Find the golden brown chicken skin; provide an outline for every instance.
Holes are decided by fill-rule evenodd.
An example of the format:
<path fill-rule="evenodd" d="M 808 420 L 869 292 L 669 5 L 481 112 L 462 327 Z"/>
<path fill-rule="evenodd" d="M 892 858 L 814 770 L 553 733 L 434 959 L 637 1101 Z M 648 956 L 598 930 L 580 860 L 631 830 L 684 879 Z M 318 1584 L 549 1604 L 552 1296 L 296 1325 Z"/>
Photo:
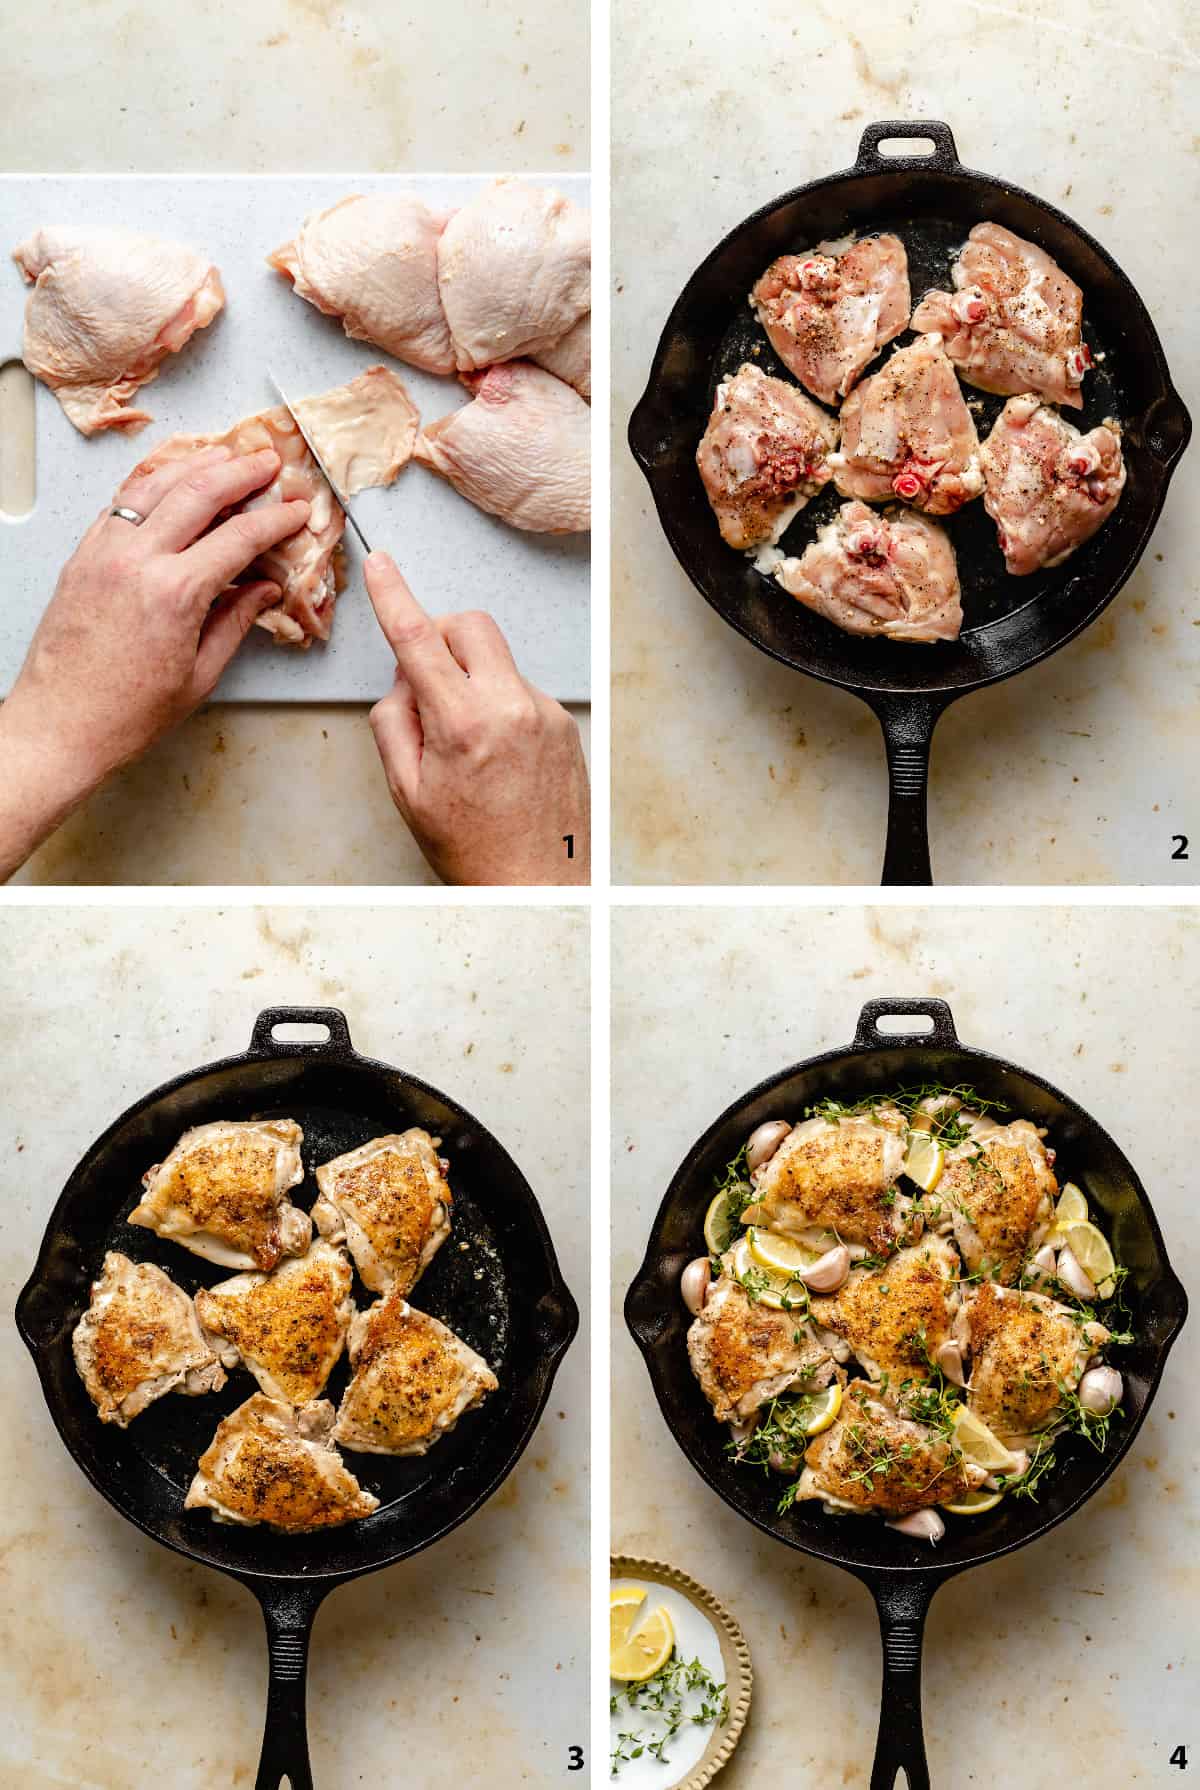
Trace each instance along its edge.
<path fill-rule="evenodd" d="M 101 1275 L 92 1285 L 90 1301 L 72 1336 L 75 1364 L 102 1421 L 124 1427 L 156 1399 L 174 1390 L 192 1396 L 221 1389 L 227 1379 L 221 1364 L 201 1332 L 191 1298 L 156 1265 L 134 1262 L 118 1251 L 107 1252 Z"/>
<path fill-rule="evenodd" d="M 768 1161 L 752 1177 L 757 1200 L 743 1212 L 743 1220 L 806 1241 L 806 1232 L 833 1231 L 846 1243 L 865 1243 L 875 1254 L 886 1255 L 895 1248 L 908 1230 L 912 1201 L 894 1185 L 905 1157 L 905 1118 L 895 1107 L 880 1107 L 872 1114 L 846 1117 L 834 1122 L 817 1116 L 794 1126 Z"/>
<path fill-rule="evenodd" d="M 268 1396 L 299 1406 L 318 1398 L 342 1352 L 354 1313 L 351 1267 L 345 1253 L 318 1239 L 303 1257 L 286 1260 L 268 1275 L 246 1273 L 195 1294 L 196 1311 L 206 1334 L 228 1368 L 244 1363 Z"/>
<path fill-rule="evenodd" d="M 958 1498 L 984 1480 L 984 1471 L 967 1463 L 944 1435 L 894 1412 L 868 1382 L 858 1380 L 847 1386 L 838 1417 L 830 1428 L 810 1443 L 805 1454 L 806 1467 L 798 1483 L 797 1500 L 831 1497 L 865 1511 L 877 1510 L 893 1517 Z"/>
<path fill-rule="evenodd" d="M 380 1137 L 316 1169 L 320 1196 L 313 1209 L 314 1222 L 331 1243 L 345 1241 L 365 1286 L 379 1294 L 396 1287 L 403 1295 L 412 1289 L 449 1233 L 452 1193 L 446 1178 L 447 1167 L 429 1133 L 416 1127 L 403 1133 Z"/>
<path fill-rule="evenodd" d="M 440 1321 L 411 1307 L 395 1289 L 355 1319 L 350 1338 L 350 1355 L 354 1374 L 340 1405 L 333 1439 L 355 1451 L 420 1456 L 454 1427 L 460 1417 L 499 1385 L 487 1363 Z"/>
<path fill-rule="evenodd" d="M 790 1390 L 814 1390 L 829 1383 L 835 1367 L 829 1351 L 817 1342 L 804 1319 L 802 1304 L 791 1313 L 752 1301 L 734 1277 L 725 1273 L 710 1288 L 705 1303 L 688 1332 L 688 1349 L 693 1370 L 719 1422 L 744 1422 L 767 1402 Z"/>
<path fill-rule="evenodd" d="M 952 1338 L 960 1300 L 955 1252 L 947 1240 L 929 1236 L 917 1244 L 900 1250 L 881 1268 L 853 1269 L 841 1289 L 831 1296 L 811 1296 L 810 1307 L 814 1323 L 843 1337 L 873 1379 L 887 1375 L 894 1386 L 907 1378 L 924 1378 L 939 1347 Z"/>
<path fill-rule="evenodd" d="M 1063 1392 L 1074 1392 L 1091 1356 L 1109 1340 L 1108 1328 L 1047 1297 L 985 1282 L 979 1288 L 969 1306 L 972 1366 L 968 1398 L 969 1406 L 1003 1441 L 1019 1444 L 1054 1427 L 1063 1415 Z"/>
<path fill-rule="evenodd" d="M 143 1178 L 143 1197 L 128 1218 L 131 1224 L 143 1226 L 201 1256 L 229 1268 L 270 1270 L 284 1254 L 301 1254 L 308 1246 L 312 1228 L 309 1216 L 292 1205 L 287 1192 L 303 1180 L 300 1127 L 290 1120 L 211 1123 L 187 1131 L 161 1165 L 151 1168 Z"/>
<path fill-rule="evenodd" d="M 379 1501 L 359 1485 L 329 1441 L 335 1414 L 329 1401 L 319 1400 L 299 1410 L 256 1393 L 221 1423 L 203 1456 L 185 1502 L 185 1508 L 209 1508 L 217 1520 L 247 1525 L 264 1524 L 286 1532 L 306 1532 L 343 1524 L 372 1514 Z"/>
<path fill-rule="evenodd" d="M 971 1136 L 948 1152 L 943 1172 L 932 1194 L 924 1201 L 929 1228 L 952 1229 L 968 1273 L 981 1272 L 1008 1285 L 1018 1280 L 1024 1260 L 1037 1245 L 1052 1221 L 1054 1199 L 1059 1188 L 1039 1132 L 1028 1120 L 1017 1120 L 1005 1126 L 964 1111 L 958 1117 L 969 1126 Z"/>

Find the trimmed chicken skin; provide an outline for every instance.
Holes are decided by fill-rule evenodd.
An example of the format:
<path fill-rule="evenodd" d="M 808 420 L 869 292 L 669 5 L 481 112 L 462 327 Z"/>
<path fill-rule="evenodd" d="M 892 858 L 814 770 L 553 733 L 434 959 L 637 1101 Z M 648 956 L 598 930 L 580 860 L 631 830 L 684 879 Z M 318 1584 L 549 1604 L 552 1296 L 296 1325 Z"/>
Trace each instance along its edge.
<path fill-rule="evenodd" d="M 927 1236 L 917 1245 L 901 1248 L 880 1269 L 855 1268 L 836 1295 L 810 1297 L 812 1323 L 844 1339 L 872 1381 L 887 1375 L 894 1384 L 910 1378 L 925 1378 L 937 1349 L 955 1335 L 961 1299 L 957 1255 L 947 1240 Z"/>
<path fill-rule="evenodd" d="M 375 1139 L 315 1169 L 320 1196 L 313 1207 L 313 1219 L 323 1236 L 333 1244 L 346 1243 L 364 1284 L 373 1292 L 384 1293 L 393 1289 L 407 1295 L 450 1233 L 451 1190 L 445 1176 L 450 1164 L 438 1156 L 434 1138 L 418 1127 Z"/>
<path fill-rule="evenodd" d="M 304 1133 L 292 1120 L 207 1123 L 186 1132 L 162 1164 L 153 1166 L 143 1178 L 144 1197 L 129 1215 L 128 1223 L 145 1227 L 218 1265 L 236 1269 L 272 1269 L 282 1256 L 303 1254 L 311 1239 L 311 1219 L 287 1200 L 288 1191 L 304 1179 L 299 1147 Z"/>
<path fill-rule="evenodd" d="M 880 516 L 858 501 L 842 505 L 835 519 L 824 525 L 800 558 L 785 558 L 775 569 L 774 578 L 792 596 L 845 632 L 923 643 L 957 639 L 962 625 L 961 593 L 953 546 L 943 529 L 917 512 L 893 509 Z"/>
<path fill-rule="evenodd" d="M 894 1188 L 906 1154 L 906 1121 L 899 1109 L 881 1103 L 874 1115 L 846 1117 L 835 1123 L 818 1116 L 794 1126 L 768 1161 L 752 1175 L 757 1200 L 741 1214 L 745 1224 L 758 1224 L 815 1247 L 826 1246 L 829 1231 L 848 1244 L 866 1243 L 874 1253 L 885 1255 L 894 1250 L 909 1230 L 912 1200 Z"/>
<path fill-rule="evenodd" d="M 589 311 L 572 329 L 549 348 L 542 349 L 529 357 L 546 370 L 573 387 L 589 404 L 591 397 L 591 316 Z"/>
<path fill-rule="evenodd" d="M 281 406 L 240 420 L 224 433 L 170 437 L 137 469 L 141 473 L 210 445 L 224 445 L 237 455 L 269 448 L 278 454 L 282 464 L 273 482 L 237 508 L 246 509 L 299 498 L 310 502 L 310 516 L 302 528 L 253 562 L 244 577 L 272 579 L 283 591 L 281 602 L 258 616 L 256 622 L 280 643 L 308 649 L 313 639 L 329 639 L 336 599 L 345 582 L 341 543 L 346 518 L 287 409 Z M 346 497 L 368 486 L 390 483 L 413 455 L 420 418 L 401 380 L 388 369 L 378 364 L 341 387 L 295 403 L 297 412 Z"/>
<path fill-rule="evenodd" d="M 515 527 L 531 532 L 568 533 L 590 529 L 590 408 L 574 389 L 529 361 L 517 361 L 464 380 L 474 393 L 473 402 L 428 425 L 416 443 L 415 459 L 447 479 L 466 499 Z"/>
<path fill-rule="evenodd" d="M 460 371 L 473 371 L 520 357 L 534 358 L 557 345 L 590 310 L 591 244 L 589 214 L 557 192 L 505 176 L 478 194 L 450 218 L 438 242 L 438 275 L 440 295 Z"/>
<path fill-rule="evenodd" d="M 1097 532 L 1118 504 L 1126 479 L 1119 426 L 1112 420 L 1083 434 L 1031 394 L 1009 399 L 981 450 L 986 509 L 997 524 L 999 541 L 1008 572 L 1018 576 L 1061 563 Z"/>
<path fill-rule="evenodd" d="M 195 1308 L 206 1337 L 227 1369 L 245 1365 L 267 1397 L 299 1406 L 318 1398 L 342 1353 L 355 1309 L 351 1291 L 353 1274 L 346 1254 L 318 1238 L 303 1256 L 285 1260 L 268 1274 L 243 1273 L 195 1295 Z"/>
<path fill-rule="evenodd" d="M 70 421 L 85 437 L 107 429 L 137 430 L 150 420 L 150 412 L 129 405 L 139 388 L 155 379 L 166 356 L 181 351 L 196 332 L 211 323 L 225 303 L 220 274 L 209 258 L 183 244 L 133 232 L 52 226 L 39 230 L 16 249 L 12 257 L 33 289 L 26 308 L 23 355 L 28 370 L 54 392 Z"/>
<path fill-rule="evenodd" d="M 299 1409 L 257 1393 L 221 1422 L 200 1461 L 185 1501 L 185 1509 L 210 1508 L 216 1521 L 248 1525 L 264 1524 L 287 1533 L 306 1533 L 368 1516 L 379 1507 L 379 1499 L 361 1488 L 329 1440 L 336 1416 L 331 1402 L 320 1399 Z"/>
<path fill-rule="evenodd" d="M 907 259 L 903 243 L 892 234 L 864 238 L 840 254 L 823 252 L 833 245 L 821 245 L 809 255 L 784 255 L 772 263 L 753 288 L 749 299 L 776 353 L 792 373 L 817 397 L 832 406 L 849 392 L 878 351 L 907 327 L 910 305 Z"/>
<path fill-rule="evenodd" d="M 984 1469 L 967 1463 L 945 1436 L 912 1419 L 903 1417 L 884 1402 L 868 1381 L 855 1380 L 846 1387 L 838 1417 L 830 1428 L 813 1440 L 805 1451 L 806 1466 L 798 1481 L 797 1500 L 833 1498 L 863 1511 L 877 1510 L 891 1517 L 960 1498 L 987 1478 Z"/>
<path fill-rule="evenodd" d="M 793 1389 L 814 1390 L 828 1384 L 834 1373 L 834 1360 L 798 1313 L 778 1310 L 750 1300 L 740 1283 L 730 1273 L 724 1273 L 710 1288 L 701 1311 L 688 1330 L 687 1346 L 693 1371 L 719 1422 L 743 1423 L 773 1399 Z"/>
<path fill-rule="evenodd" d="M 399 192 L 352 195 L 326 210 L 308 215 L 296 236 L 269 255 L 267 263 L 292 281 L 295 292 L 325 314 L 340 318 L 347 337 L 370 343 L 432 374 L 453 373 L 455 356 L 438 289 L 438 243 L 448 217 L 432 213 L 415 195 Z"/>
<path fill-rule="evenodd" d="M 833 476 L 826 457 L 837 444 L 838 424 L 793 385 L 767 375 L 749 362 L 718 385 L 712 413 L 695 455 L 699 472 L 725 542 L 739 551 L 777 541 L 797 513 Z"/>
<path fill-rule="evenodd" d="M 356 1316 L 350 1332 L 350 1357 L 353 1373 L 338 1410 L 333 1439 L 353 1451 L 408 1456 L 421 1455 L 452 1430 L 464 1412 L 477 1406 L 499 1383 L 485 1361 L 440 1321 L 411 1307 L 396 1287 L 389 1294 Z"/>
<path fill-rule="evenodd" d="M 1002 395 L 1033 392 L 1053 403 L 1078 408 L 1082 405 L 1080 386 L 1092 359 L 1081 335 L 1082 292 L 1041 248 L 992 222 L 974 226 L 952 269 L 953 294 L 937 290 L 927 293 L 913 313 L 912 328 L 920 332 L 937 332 L 962 378 L 977 388 Z"/>
<path fill-rule="evenodd" d="M 932 515 L 950 514 L 981 493 L 983 484 L 975 425 L 939 335 L 930 333 L 894 353 L 885 366 L 852 391 L 841 412 L 842 438 L 840 451 L 831 457 L 836 487 L 843 496 L 884 503 L 894 496 Z"/>
<path fill-rule="evenodd" d="M 1049 1297 L 984 1282 L 968 1305 L 972 1370 L 968 1387 L 968 1404 L 1009 1447 L 1030 1446 L 1037 1435 L 1054 1428 L 1063 1415 L 1061 1391 L 1074 1392 L 1092 1356 L 1109 1340 L 1110 1330 Z"/>
<path fill-rule="evenodd" d="M 951 1229 L 968 1273 L 986 1272 L 1007 1285 L 1017 1280 L 1026 1256 L 1037 1247 L 1050 1225 L 1058 1186 L 1039 1129 L 1023 1118 L 1005 1125 L 962 1108 L 957 1115 L 970 1134 L 947 1151 L 943 1170 L 934 1192 L 924 1200 L 927 1227 L 943 1232 Z M 943 1110 L 954 1102 L 941 1098 L 938 1103 Z"/>
<path fill-rule="evenodd" d="M 105 1254 L 101 1277 L 92 1283 L 90 1303 L 73 1331 L 72 1346 L 76 1368 L 103 1422 L 125 1427 L 155 1400 L 174 1390 L 192 1396 L 222 1389 L 227 1375 L 201 1332 L 191 1298 L 157 1265 L 134 1262 L 118 1251 Z"/>

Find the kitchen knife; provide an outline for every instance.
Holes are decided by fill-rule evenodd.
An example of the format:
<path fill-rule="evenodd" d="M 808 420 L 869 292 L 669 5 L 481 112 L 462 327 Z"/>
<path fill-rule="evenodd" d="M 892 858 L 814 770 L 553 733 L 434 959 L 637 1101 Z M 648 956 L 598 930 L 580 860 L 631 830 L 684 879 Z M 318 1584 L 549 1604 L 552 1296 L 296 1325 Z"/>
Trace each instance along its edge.
<path fill-rule="evenodd" d="M 275 376 L 268 371 L 268 378 L 295 423 L 319 470 L 344 513 L 366 553 L 370 554 L 371 548 L 353 514 L 346 498 L 338 488 L 312 438 Z"/>

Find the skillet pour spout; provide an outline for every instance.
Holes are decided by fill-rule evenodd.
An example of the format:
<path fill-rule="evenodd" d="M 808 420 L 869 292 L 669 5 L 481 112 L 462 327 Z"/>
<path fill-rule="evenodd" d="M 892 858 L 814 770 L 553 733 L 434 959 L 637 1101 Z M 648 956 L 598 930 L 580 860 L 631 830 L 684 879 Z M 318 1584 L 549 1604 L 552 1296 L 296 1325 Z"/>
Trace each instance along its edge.
<path fill-rule="evenodd" d="M 930 1790 L 920 1699 L 921 1648 L 926 1613 L 935 1591 L 946 1579 L 1038 1540 L 1088 1502 L 1128 1453 L 1148 1412 L 1187 1311 L 1186 1294 L 1171 1266 L 1149 1198 L 1131 1162 L 1097 1119 L 1040 1075 L 961 1041 L 949 1006 L 938 998 L 875 999 L 864 1005 L 852 1043 L 787 1067 L 737 1098 L 690 1148 L 672 1179 L 652 1225 L 644 1260 L 626 1295 L 625 1320 L 643 1356 L 664 1421 L 696 1472 L 733 1510 L 778 1543 L 849 1572 L 869 1588 L 878 1609 L 883 1651 L 881 1718 L 870 1790 L 893 1790 L 902 1770 L 911 1790 Z M 1134 1342 L 1115 1356 L 1125 1378 L 1124 1418 L 1114 1426 L 1104 1454 L 1071 1436 L 1056 1442 L 1057 1466 L 1040 1484 L 1038 1501 L 1008 1498 L 978 1518 L 947 1517 L 946 1534 L 936 1548 L 896 1532 L 872 1517 L 828 1517 L 813 1503 L 798 1504 L 782 1515 L 777 1510 L 779 1484 L 738 1467 L 725 1452 L 724 1436 L 692 1374 L 685 1343 L 690 1319 L 677 1287 L 682 1267 L 699 1252 L 705 1210 L 726 1168 L 756 1126 L 773 1119 L 800 1120 L 806 1108 L 827 1097 L 851 1103 L 907 1085 L 963 1085 L 1048 1129 L 1060 1162 L 1115 1239 L 1129 1274 L 1124 1290 Z M 880 1029 L 880 1020 L 901 1021 L 902 1030 Z"/>

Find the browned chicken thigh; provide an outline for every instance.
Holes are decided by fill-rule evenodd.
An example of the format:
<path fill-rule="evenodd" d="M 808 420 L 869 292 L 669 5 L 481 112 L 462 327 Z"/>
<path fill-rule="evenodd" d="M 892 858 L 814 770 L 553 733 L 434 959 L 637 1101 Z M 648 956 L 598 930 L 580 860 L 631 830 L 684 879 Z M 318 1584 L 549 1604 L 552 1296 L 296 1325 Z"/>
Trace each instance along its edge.
<path fill-rule="evenodd" d="M 1009 399 L 982 448 L 981 461 L 985 483 L 984 505 L 997 524 L 999 542 L 1009 572 L 1019 576 L 1062 563 L 1098 531 L 1117 506 L 1126 479 L 1119 426 L 1111 421 L 1083 434 L 1032 394 Z"/>
<path fill-rule="evenodd" d="M 128 1223 L 145 1227 L 222 1267 L 269 1270 L 285 1255 L 302 1255 L 311 1241 L 311 1218 L 288 1200 L 289 1190 L 302 1182 L 301 1128 L 291 1120 L 213 1121 L 187 1131 L 160 1165 L 153 1166 L 143 1178 L 143 1198 L 129 1215 Z"/>
<path fill-rule="evenodd" d="M 832 1353 L 819 1342 L 798 1311 L 789 1312 L 752 1300 L 731 1273 L 726 1272 L 711 1285 L 701 1311 L 689 1329 L 687 1343 L 692 1368 L 718 1422 L 743 1423 L 773 1399 L 793 1390 L 812 1391 L 828 1384 L 835 1371 Z"/>
<path fill-rule="evenodd" d="M 784 255 L 772 263 L 753 288 L 750 299 L 776 353 L 792 373 L 817 397 L 831 406 L 848 393 L 878 350 L 907 328 L 910 300 L 906 252 L 900 240 L 891 234 L 861 239 L 841 253 L 828 243 L 805 255 Z"/>
<path fill-rule="evenodd" d="M 75 1364 L 102 1421 L 124 1428 L 155 1400 L 174 1390 L 189 1396 L 220 1390 L 227 1377 L 208 1340 L 203 1336 L 191 1298 L 157 1265 L 134 1262 L 118 1251 L 107 1252 L 100 1277 L 92 1284 L 89 1305 L 74 1330 L 72 1341 Z"/>
<path fill-rule="evenodd" d="M 925 1378 L 937 1351 L 955 1335 L 961 1297 L 957 1255 L 947 1240 L 930 1236 L 895 1253 L 882 1268 L 853 1268 L 840 1290 L 831 1296 L 811 1296 L 810 1309 L 814 1324 L 843 1338 L 873 1381 L 887 1375 L 894 1386 L 913 1378 Z"/>
<path fill-rule="evenodd" d="M 905 1159 L 906 1120 L 897 1108 L 882 1104 L 873 1114 L 849 1116 L 833 1122 L 817 1115 L 793 1127 L 767 1162 L 753 1173 L 756 1201 L 742 1212 L 743 1222 L 770 1228 L 813 1248 L 828 1248 L 831 1232 L 847 1244 L 862 1244 L 882 1255 L 896 1248 L 910 1225 L 912 1200 L 894 1186 Z"/>
<path fill-rule="evenodd" d="M 355 1310 L 351 1294 L 352 1272 L 346 1255 L 318 1238 L 302 1257 L 284 1259 L 270 1274 L 244 1273 L 195 1295 L 195 1307 L 206 1336 L 228 1369 L 245 1364 L 267 1396 L 299 1406 L 318 1398 L 341 1354 Z"/>
<path fill-rule="evenodd" d="M 404 1133 L 381 1136 L 316 1168 L 319 1197 L 313 1208 L 313 1220 L 327 1241 L 347 1246 L 364 1284 L 372 1291 L 409 1293 L 450 1233 L 451 1189 L 445 1177 L 450 1164 L 436 1152 L 439 1141 L 415 1126 Z"/>
<path fill-rule="evenodd" d="M 984 1282 L 971 1300 L 968 1312 L 972 1369 L 969 1384 L 969 1407 L 1010 1447 L 1029 1446 L 1037 1435 L 1052 1430 L 1065 1415 L 1064 1395 L 1075 1391 L 1091 1357 L 1108 1341 L 1110 1333 L 1104 1325 L 1082 1317 L 1079 1311 L 1042 1295 Z"/>
<path fill-rule="evenodd" d="M 697 466 L 724 539 L 730 546 L 742 550 L 777 541 L 795 515 L 833 476 L 826 456 L 836 445 L 839 425 L 792 384 L 767 375 L 749 362 L 718 385 L 713 411 L 696 453 Z"/>
<path fill-rule="evenodd" d="M 185 1509 L 209 1509 L 216 1521 L 245 1525 L 263 1524 L 288 1533 L 305 1533 L 369 1516 L 378 1507 L 379 1499 L 361 1488 L 330 1439 L 336 1417 L 332 1403 L 320 1399 L 298 1409 L 257 1392 L 220 1423 L 209 1446 L 201 1456 L 185 1501 Z"/>
<path fill-rule="evenodd" d="M 894 509 L 879 515 L 860 502 L 844 504 L 800 558 L 784 558 L 773 575 L 791 595 L 835 625 L 851 633 L 919 642 L 957 639 L 962 622 L 959 580 L 953 546 L 943 529 L 917 512 Z"/>
<path fill-rule="evenodd" d="M 487 1362 L 440 1321 L 410 1306 L 397 1288 L 353 1320 L 349 1346 L 353 1376 L 341 1400 L 333 1440 L 354 1451 L 408 1456 L 421 1455 L 453 1429 L 460 1418 L 499 1386 Z"/>
<path fill-rule="evenodd" d="M 983 485 L 976 428 L 938 334 L 932 333 L 897 351 L 880 371 L 855 388 L 842 408 L 842 447 L 832 458 L 836 488 L 845 497 L 881 503 L 896 497 L 932 515 L 950 514 L 981 493 Z"/>
<path fill-rule="evenodd" d="M 837 1420 L 809 1444 L 805 1454 L 806 1467 L 798 1482 L 797 1500 L 826 1499 L 864 1511 L 876 1510 L 892 1517 L 957 1499 L 984 1482 L 985 1470 L 969 1463 L 952 1446 L 949 1437 L 901 1415 L 881 1399 L 869 1382 L 858 1380 L 847 1385 Z"/>

